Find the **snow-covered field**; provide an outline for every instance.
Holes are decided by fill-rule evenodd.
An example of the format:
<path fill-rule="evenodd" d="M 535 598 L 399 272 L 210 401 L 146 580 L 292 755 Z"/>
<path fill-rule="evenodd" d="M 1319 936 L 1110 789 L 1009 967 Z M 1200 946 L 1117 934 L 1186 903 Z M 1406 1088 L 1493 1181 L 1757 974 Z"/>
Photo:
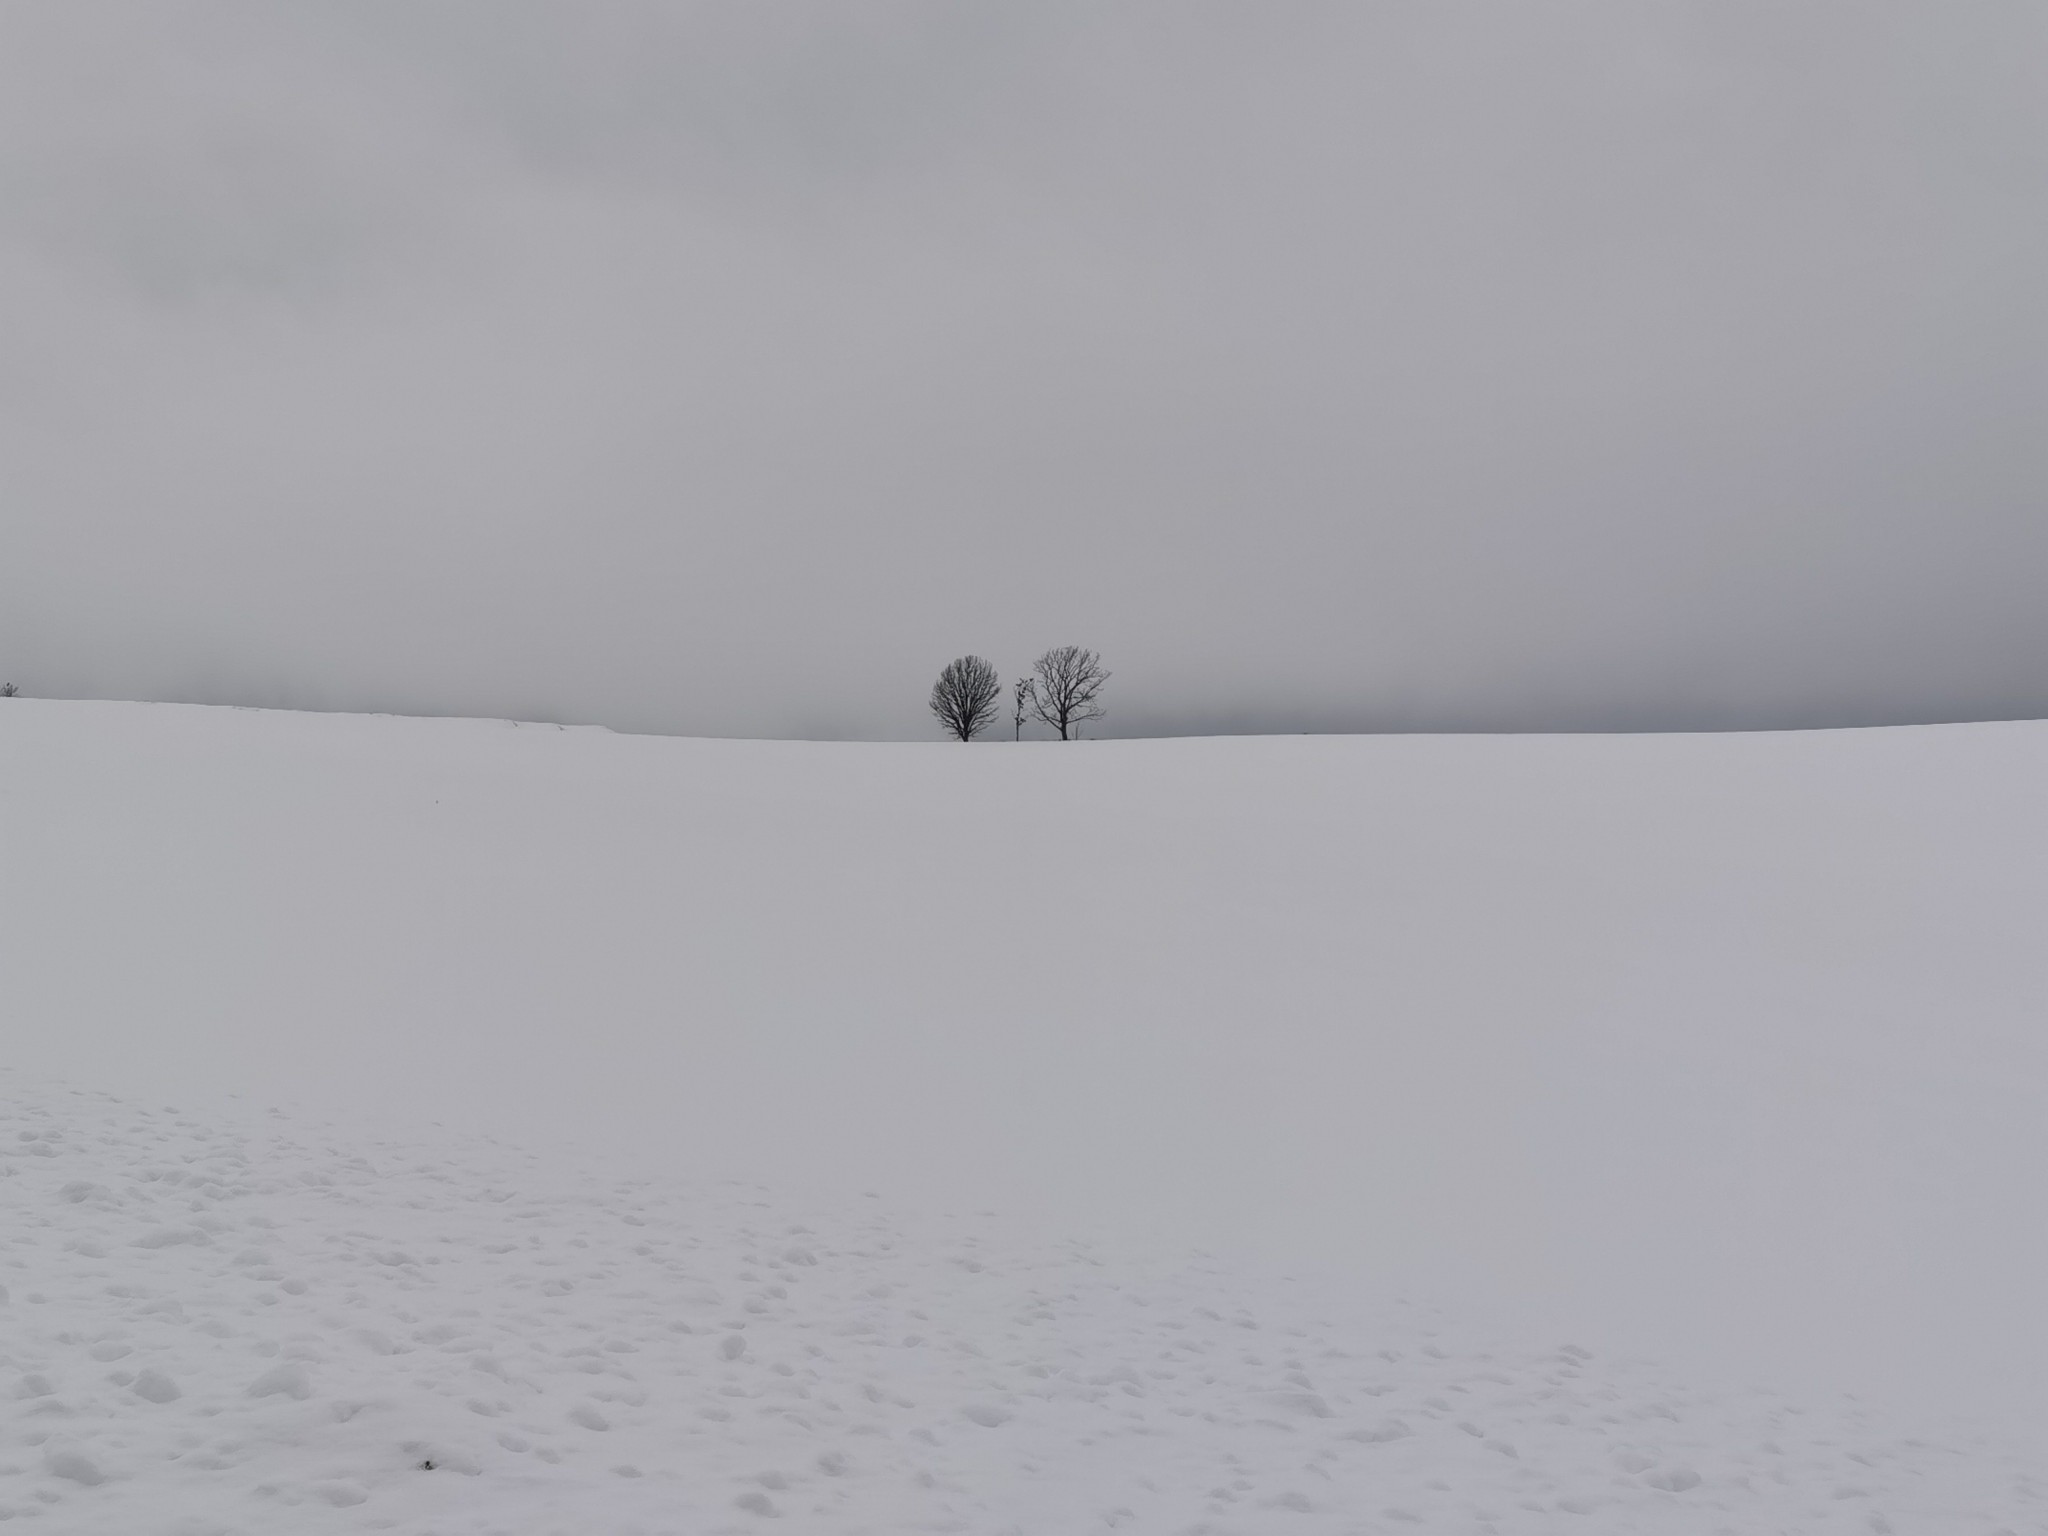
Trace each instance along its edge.
<path fill-rule="evenodd" d="M 1017 1244 L 972 1221 L 903 1223 L 876 1201 L 808 1211 L 750 1187 L 579 1166 L 448 1133 L 360 1142 L 279 1116 L 204 1116 L 79 1092 L 23 1091 L 5 1078 L 12 1134 L 5 1148 L 8 1427 L 0 1459 L 0 1513 L 78 1532 L 747 1531 L 771 1519 L 818 1531 L 1300 1531 L 1870 1532 L 2041 1529 L 2040 1461 L 1976 1444 L 1931 1444 L 1861 1411 L 1814 1413 L 1766 1393 L 1714 1396 L 1567 1342 L 1487 1344 L 1413 1304 L 1373 1308 L 1322 1288 L 1084 1243 Z"/>
<path fill-rule="evenodd" d="M 2047 1046 L 2048 728 L 2025 725 L 1753 737 L 1272 739 L 979 747 L 665 741 L 542 727 L 16 700 L 0 703 L 0 1514 L 48 1532 L 606 1531 L 2047 1532 Z"/>

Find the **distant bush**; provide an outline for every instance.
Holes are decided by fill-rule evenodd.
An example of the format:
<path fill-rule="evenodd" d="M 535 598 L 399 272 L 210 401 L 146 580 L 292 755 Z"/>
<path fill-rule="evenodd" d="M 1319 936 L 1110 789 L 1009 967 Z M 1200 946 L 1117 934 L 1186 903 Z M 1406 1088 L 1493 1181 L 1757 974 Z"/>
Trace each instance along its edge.
<path fill-rule="evenodd" d="M 12 697 L 17 695 L 18 691 L 16 684 L 10 683 L 0 684 L 0 697 Z"/>

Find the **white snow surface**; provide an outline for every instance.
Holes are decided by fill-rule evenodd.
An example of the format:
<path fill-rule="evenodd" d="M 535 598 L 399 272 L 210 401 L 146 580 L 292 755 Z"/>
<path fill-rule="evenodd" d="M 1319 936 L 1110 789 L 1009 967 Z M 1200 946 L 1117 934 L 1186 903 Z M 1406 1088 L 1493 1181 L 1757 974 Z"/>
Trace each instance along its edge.
<path fill-rule="evenodd" d="M 2048 1048 L 2048 728 L 2030 724 L 1754 736 L 1274 739 L 946 747 L 697 741 L 531 726 L 8 699 L 0 717 L 0 1513 L 60 1532 L 488 1531 L 2046 1531 Z"/>
<path fill-rule="evenodd" d="M 0 1367 L 0 1520 L 76 1533 L 563 1532 L 1301 1532 L 1939 1532 L 2048 1530 L 2048 1487 L 2037 1458 L 1982 1440 L 1935 1443 L 1856 1408 L 1815 1413 L 1763 1391 L 1716 1396 L 1566 1341 L 1516 1347 L 1479 1339 L 1412 1303 L 1367 1306 L 1346 1291 L 1088 1243 L 1020 1244 L 978 1220 L 905 1222 L 874 1201 L 805 1212 L 761 1189 L 563 1163 L 449 1131 L 361 1143 L 278 1114 L 198 1115 L 92 1093 L 26 1088 L 3 1073 L 9 1135 L 0 1149 L 8 1292 Z"/>

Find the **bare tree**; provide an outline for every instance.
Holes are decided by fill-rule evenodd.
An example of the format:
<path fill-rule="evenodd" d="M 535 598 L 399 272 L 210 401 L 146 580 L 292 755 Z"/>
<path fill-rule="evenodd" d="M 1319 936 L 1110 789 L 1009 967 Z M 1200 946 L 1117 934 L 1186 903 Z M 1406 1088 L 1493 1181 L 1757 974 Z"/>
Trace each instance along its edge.
<path fill-rule="evenodd" d="M 995 719 L 1001 689 L 999 677 L 991 663 L 978 656 L 970 655 L 951 661 L 942 670 L 930 696 L 929 707 L 944 729 L 960 741 L 969 742 Z"/>
<path fill-rule="evenodd" d="M 1105 711 L 1095 700 L 1110 674 L 1101 667 L 1098 653 L 1075 646 L 1062 646 L 1044 653 L 1034 664 L 1033 695 L 1029 705 L 1036 718 L 1059 732 L 1061 740 L 1069 740 L 1083 722 L 1102 718 Z"/>
<path fill-rule="evenodd" d="M 1035 684 L 1030 677 L 1021 677 L 1013 684 L 1013 740 L 1021 740 L 1021 728 L 1028 716 L 1036 698 Z"/>

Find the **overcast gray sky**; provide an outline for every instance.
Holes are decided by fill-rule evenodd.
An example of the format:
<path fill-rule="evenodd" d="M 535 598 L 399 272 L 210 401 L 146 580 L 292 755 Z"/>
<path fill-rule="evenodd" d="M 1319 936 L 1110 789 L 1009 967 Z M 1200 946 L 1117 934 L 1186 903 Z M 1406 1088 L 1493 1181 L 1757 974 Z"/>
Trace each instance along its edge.
<path fill-rule="evenodd" d="M 1049 644 L 1094 645 L 1114 670 L 1103 731 L 1718 727 L 2048 715 L 2048 5 L 2012 3 L 1205 4 L 200 2 L 0 1 L 0 672 L 30 692 L 534 717 L 712 734 L 932 736 L 922 699 L 940 663 L 973 649 L 1012 675 Z"/>

